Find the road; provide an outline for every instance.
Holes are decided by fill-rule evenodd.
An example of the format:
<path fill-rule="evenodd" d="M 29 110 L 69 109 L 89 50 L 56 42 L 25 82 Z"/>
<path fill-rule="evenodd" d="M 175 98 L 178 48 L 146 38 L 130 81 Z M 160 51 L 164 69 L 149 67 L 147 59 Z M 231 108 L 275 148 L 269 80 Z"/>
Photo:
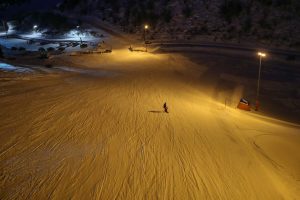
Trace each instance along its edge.
<path fill-rule="evenodd" d="M 287 56 L 290 55 L 295 56 L 298 60 L 300 56 L 300 52 L 296 50 L 275 48 L 266 46 L 266 45 L 258 47 L 256 44 L 256 46 L 247 44 L 243 44 L 219 42 L 213 42 L 205 41 L 207 42 L 191 41 L 184 41 L 160 40 L 153 40 L 152 46 L 158 46 L 162 48 L 171 51 L 175 49 L 173 48 L 211 48 L 223 50 L 232 50 L 248 52 L 256 52 L 259 50 L 264 50 L 270 54 L 279 55 L 283 55 Z M 131 44 L 142 43 L 142 36 L 131 34 L 126 34 L 117 27 L 113 26 L 106 22 L 101 20 L 94 16 L 85 16 L 80 19 L 87 24 L 93 25 L 91 26 L 98 28 L 115 37 L 118 38 L 124 42 L 129 46 Z M 67 16 L 72 18 L 76 18 L 79 16 L 74 16 L 69 14 Z M 186 50 L 181 50 L 182 53 Z"/>
<path fill-rule="evenodd" d="M 300 56 L 300 52 L 295 50 L 289 50 L 279 49 L 264 47 L 256 47 L 247 45 L 239 44 L 222 43 L 214 42 L 188 42 L 190 43 L 184 42 L 175 42 L 165 41 L 159 41 L 161 42 L 156 42 L 152 43 L 155 45 L 159 45 L 164 48 L 171 48 L 169 49 L 176 48 L 210 48 L 219 49 L 240 51 L 253 52 L 258 52 L 259 50 L 267 52 L 268 54 L 279 55 L 292 55 L 299 58 Z"/>

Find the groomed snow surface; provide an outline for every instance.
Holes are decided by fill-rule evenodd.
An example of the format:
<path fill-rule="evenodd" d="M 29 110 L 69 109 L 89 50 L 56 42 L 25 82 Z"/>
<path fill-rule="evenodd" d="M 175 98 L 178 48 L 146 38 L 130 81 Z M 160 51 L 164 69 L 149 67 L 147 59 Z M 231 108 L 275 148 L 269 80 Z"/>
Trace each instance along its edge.
<path fill-rule="evenodd" d="M 114 75 L 100 76 L 91 76 L 78 70 L 48 73 L 34 78 L 29 73 L 27 80 L 0 81 L 0 199 L 167 199 L 229 199 L 300 199 L 300 145 L 299 126 L 234 109 L 242 93 L 241 86 L 230 83 L 226 91 L 210 77 L 209 67 L 192 62 L 188 58 L 175 54 L 159 54 L 133 53 L 126 50 L 117 50 L 108 55 L 89 55 L 77 57 L 62 57 L 64 64 L 70 62 L 99 71 L 110 71 Z M 163 102 L 167 102 L 170 114 L 163 113 Z M 230 97 L 231 105 L 225 106 L 222 97 Z"/>

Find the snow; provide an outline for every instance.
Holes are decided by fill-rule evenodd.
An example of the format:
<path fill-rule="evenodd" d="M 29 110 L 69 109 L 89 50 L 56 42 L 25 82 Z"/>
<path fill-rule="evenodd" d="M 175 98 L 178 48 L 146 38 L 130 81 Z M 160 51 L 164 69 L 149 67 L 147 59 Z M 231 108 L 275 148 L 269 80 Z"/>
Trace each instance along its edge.
<path fill-rule="evenodd" d="M 6 33 L 6 31 L 1 31 L 0 33 L 0 37 L 3 36 L 10 35 L 15 33 L 15 28 L 14 24 L 13 24 L 9 22 L 8 22 L 7 26 L 8 24 L 8 29 Z M 4 30 L 4 28 L 2 29 Z"/>
<path fill-rule="evenodd" d="M 222 91 L 226 81 L 221 86 L 216 84 L 217 80 L 212 77 L 215 73 L 208 65 L 196 63 L 184 56 L 176 54 L 154 54 L 129 52 L 125 47 L 104 55 L 91 55 L 74 57 L 62 56 L 55 61 L 58 66 L 62 63 L 68 66 L 64 72 L 55 77 L 50 73 L 31 81 L 0 82 L 0 120 L 0 199 L 180 199 L 297 199 L 300 195 L 300 153 L 299 125 L 289 123 L 235 109 L 242 93 L 240 84 L 232 84 L 230 90 Z M 98 70 L 119 75 L 115 76 L 89 76 Z M 217 97 L 230 97 L 231 106 L 225 107 L 224 102 Z M 163 113 L 163 102 L 167 102 L 170 114 Z"/>
<path fill-rule="evenodd" d="M 43 39 L 43 36 L 41 32 L 33 31 L 32 32 L 19 34 L 21 37 L 32 39 Z"/>
<path fill-rule="evenodd" d="M 60 67 L 55 67 L 55 69 L 59 69 L 64 71 L 77 73 L 81 74 L 85 74 L 91 76 L 100 77 L 104 77 L 113 76 L 117 74 L 112 72 L 107 71 L 103 71 L 92 69 L 83 69 L 71 67 L 62 66 Z"/>
<path fill-rule="evenodd" d="M 5 71 L 10 71 L 18 73 L 30 73 L 34 71 L 32 70 L 27 68 L 16 66 L 11 65 L 6 63 L 1 63 L 0 61 L 0 70 Z"/>

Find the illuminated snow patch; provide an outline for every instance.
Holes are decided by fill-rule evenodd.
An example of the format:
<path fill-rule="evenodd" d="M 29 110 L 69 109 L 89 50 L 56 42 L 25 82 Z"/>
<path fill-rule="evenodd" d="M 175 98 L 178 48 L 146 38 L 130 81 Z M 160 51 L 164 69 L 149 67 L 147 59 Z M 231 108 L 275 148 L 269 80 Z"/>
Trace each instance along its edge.
<path fill-rule="evenodd" d="M 62 66 L 64 67 L 55 67 L 57 68 L 64 71 L 76 73 L 86 75 L 98 77 L 106 77 L 115 75 L 115 73 L 107 71 L 100 70 L 94 69 L 86 69 L 78 68 L 66 67 Z"/>
<path fill-rule="evenodd" d="M 68 40 L 76 40 L 80 41 L 81 40 L 88 41 L 92 41 L 96 39 L 98 38 L 96 38 L 89 33 L 87 32 L 81 32 L 77 30 L 70 30 L 69 32 L 64 34 L 64 38 Z"/>
<path fill-rule="evenodd" d="M 30 73 L 34 71 L 32 70 L 27 68 L 16 66 L 15 66 L 8 64 L 4 63 L 0 63 L 0 70 L 4 71 L 8 71 L 20 73 Z"/>
<path fill-rule="evenodd" d="M 25 38 L 38 39 L 42 38 L 42 33 L 34 31 L 31 32 L 26 34 L 21 34 L 19 35 Z"/>

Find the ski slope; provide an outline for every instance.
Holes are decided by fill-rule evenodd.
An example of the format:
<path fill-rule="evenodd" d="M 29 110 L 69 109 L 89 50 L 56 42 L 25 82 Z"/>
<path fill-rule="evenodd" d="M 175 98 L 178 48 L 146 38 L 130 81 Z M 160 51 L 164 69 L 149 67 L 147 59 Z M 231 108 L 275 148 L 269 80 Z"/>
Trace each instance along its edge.
<path fill-rule="evenodd" d="M 112 55 L 66 58 L 59 58 L 66 62 L 95 70 L 109 70 L 113 74 L 103 77 L 67 72 L 55 72 L 27 78 L 0 82 L 1 93 L 0 104 L 0 199 L 182 199 L 298 199 L 300 195 L 300 145 L 299 126 L 252 114 L 237 110 L 234 105 L 240 96 L 239 85 L 233 85 L 230 90 L 220 91 L 214 79 L 207 76 L 208 67 L 198 65 L 183 56 L 168 54 L 131 54 L 124 50 L 116 50 Z M 231 105 L 226 106 L 215 97 L 231 96 Z M 170 114 L 163 113 L 163 102 L 168 104 Z"/>

